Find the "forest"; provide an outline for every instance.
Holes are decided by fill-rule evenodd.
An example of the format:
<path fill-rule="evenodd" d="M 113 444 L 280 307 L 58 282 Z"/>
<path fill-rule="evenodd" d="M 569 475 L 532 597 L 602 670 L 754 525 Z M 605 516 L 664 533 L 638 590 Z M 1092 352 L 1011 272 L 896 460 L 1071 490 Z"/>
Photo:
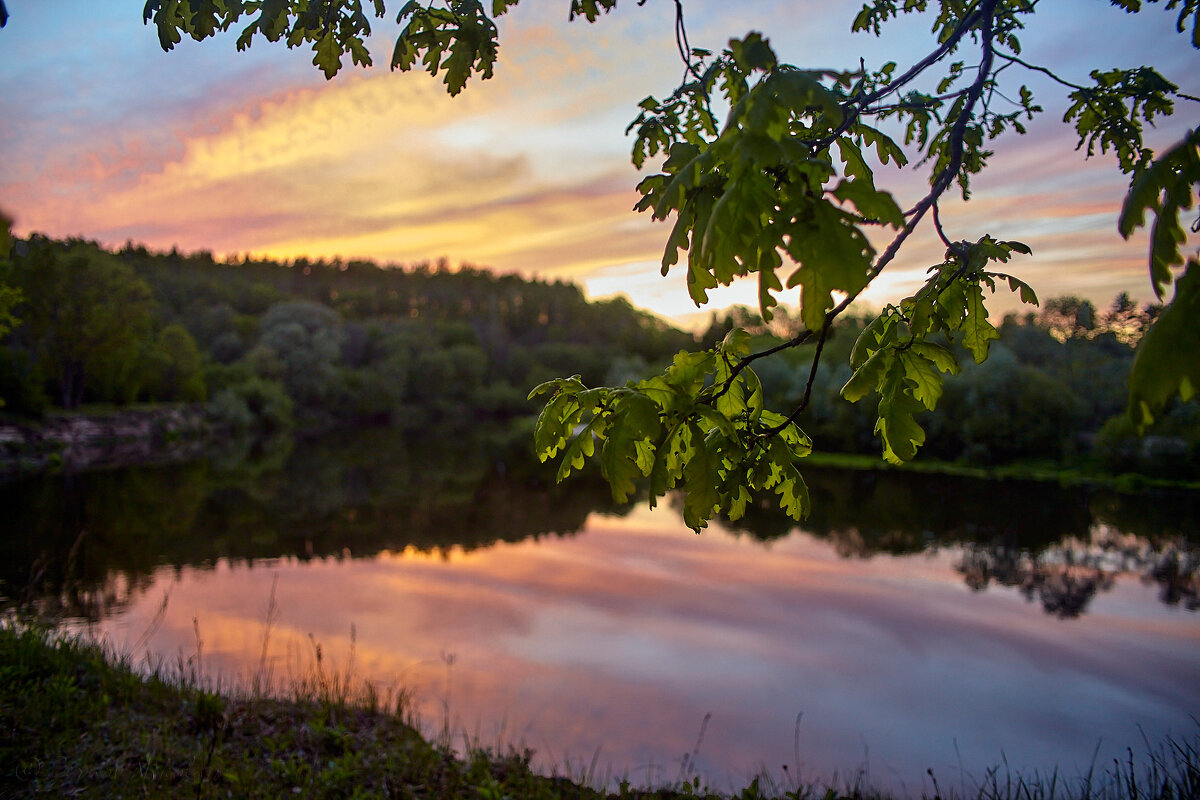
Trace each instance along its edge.
<path fill-rule="evenodd" d="M 39 418 L 53 409 L 145 403 L 204 403 L 214 426 L 253 433 L 385 424 L 405 427 L 530 417 L 539 406 L 526 398 L 531 388 L 556 376 L 579 374 L 586 385 L 622 385 L 662 368 L 678 350 L 697 346 L 697 337 L 619 299 L 589 301 L 578 286 L 437 263 L 396 266 L 367 261 L 232 259 L 219 261 L 210 253 L 153 252 L 132 242 L 114 252 L 83 240 L 57 241 L 37 235 L 16 242 L 9 260 L 0 263 L 0 281 L 19 297 L 0 351 L 0 414 L 17 419 Z M 979 365 L 958 351 L 962 373 L 948 377 L 938 408 L 921 419 L 929 435 L 921 458 L 983 466 L 1034 463 L 1188 480 L 1200 476 L 1200 407 L 1195 400 L 1175 405 L 1145 438 L 1138 438 L 1125 412 L 1128 375 L 1137 344 L 1159 311 L 1120 295 L 1106 309 L 1072 296 L 1049 299 L 1035 312 L 1004 317 L 989 361 Z M 849 351 L 872 315 L 866 313 L 841 317 L 828 340 L 801 424 L 820 453 L 878 453 L 874 409 L 866 402 L 850 404 L 838 394 L 851 375 Z M 714 316 L 699 346 L 714 348 L 735 326 L 751 333 L 759 350 L 794 337 L 802 321 L 780 308 L 770 324 L 748 309 L 734 308 Z M 795 347 L 756 365 L 768 406 L 788 407 L 805 392 L 813 350 Z"/>
<path fill-rule="evenodd" d="M 563 282 L 532 281 L 469 267 L 452 269 L 446 264 L 385 267 L 365 261 L 251 260 L 220 264 L 209 254 L 154 253 L 133 244 L 109 253 L 92 243 L 34 238 L 16 243 L 6 279 L 23 297 L 0 358 L 0 391 L 7 413 L 37 417 L 53 405 L 71 409 L 85 403 L 206 402 L 214 421 L 239 429 L 268 431 L 287 427 L 324 428 L 346 425 L 392 423 L 416 426 L 450 417 L 511 417 L 531 414 L 537 407 L 526 399 L 529 387 L 562 373 L 581 373 L 587 381 L 627 380 L 693 342 L 691 337 L 622 300 L 588 302 L 579 287 Z"/>

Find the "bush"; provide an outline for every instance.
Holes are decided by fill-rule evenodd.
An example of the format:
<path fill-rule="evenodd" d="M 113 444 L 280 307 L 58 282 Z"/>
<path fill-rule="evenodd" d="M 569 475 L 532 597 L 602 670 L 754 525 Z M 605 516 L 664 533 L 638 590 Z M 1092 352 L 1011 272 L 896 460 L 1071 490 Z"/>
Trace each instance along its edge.
<path fill-rule="evenodd" d="M 1096 436 L 1093 445 L 1093 455 L 1104 468 L 1116 473 L 1137 472 L 1158 477 L 1187 480 L 1200 476 L 1200 405 L 1194 402 L 1177 404 L 1148 431 L 1147 435 L 1139 437 L 1127 415 L 1119 414 L 1108 419 Z"/>
<path fill-rule="evenodd" d="M 1116 473 L 1132 471 L 1137 468 L 1138 460 L 1139 442 L 1133 425 L 1126 414 L 1118 414 L 1108 419 L 1094 438 L 1092 451 L 1093 455 L 1104 468 Z"/>
<path fill-rule="evenodd" d="M 218 424 L 226 425 L 236 430 L 256 430 L 266 432 L 278 431 L 292 427 L 294 404 L 282 385 L 277 381 L 253 377 L 220 390 L 208 405 L 209 418 Z"/>

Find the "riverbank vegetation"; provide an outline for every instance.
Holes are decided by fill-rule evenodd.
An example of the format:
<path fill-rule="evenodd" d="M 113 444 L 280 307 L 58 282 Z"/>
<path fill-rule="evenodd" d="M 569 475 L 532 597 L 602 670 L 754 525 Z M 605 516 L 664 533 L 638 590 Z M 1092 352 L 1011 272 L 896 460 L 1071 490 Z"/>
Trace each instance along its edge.
<path fill-rule="evenodd" d="M 935 462 L 991 470 L 1010 465 L 1023 474 L 1137 474 L 1175 481 L 1200 480 L 1200 402 L 1174 402 L 1141 438 L 1126 413 L 1129 374 L 1140 341 L 1161 310 L 1156 306 L 1139 306 L 1123 293 L 1102 310 L 1076 296 L 1049 299 L 1037 313 L 1005 315 L 987 361 L 977 365 L 962 346 L 943 343 L 954 351 L 962 372 L 945 377 L 944 391 L 935 411 L 925 411 L 917 418 L 928 433 L 924 448 L 912 463 Z M 809 391 L 809 401 L 798 423 L 813 438 L 815 453 L 874 454 L 879 461 L 874 408 L 845 401 L 840 390 L 851 377 L 850 352 L 873 314 L 843 316 L 831 331 L 819 368 L 811 376 L 812 349 L 792 348 L 756 364 L 767 407 L 789 405 Z M 736 326 L 754 333 L 756 350 L 768 349 L 792 338 L 802 323 L 781 310 L 769 324 L 751 311 L 736 309 L 713 321 L 702 340 L 711 347 Z"/>
<path fill-rule="evenodd" d="M 491 748 L 448 732 L 427 740 L 414 725 L 403 692 L 388 692 L 317 664 L 280 698 L 233 686 L 213 686 L 193 659 L 135 665 L 132 656 L 116 654 L 83 639 L 8 620 L 0 634 L 0 797 L 143 797 L 472 798 L 577 798 L 581 800 L 696 797 L 781 798 L 885 798 L 891 796 L 860 784 L 836 786 L 760 776 L 738 791 L 717 793 L 684 767 L 678 779 L 659 787 L 637 788 L 622 780 L 605 787 L 588 786 L 589 773 L 540 775 L 530 768 L 531 751 L 510 747 Z M 1017 776 L 996 768 L 977 779 L 933 775 L 923 797 L 991 799 L 1182 800 L 1200 795 L 1200 743 L 1194 737 L 1165 743 L 1129 760 L 1094 766 L 1087 775 Z"/>
<path fill-rule="evenodd" d="M 79 240 L 56 241 L 35 235 L 17 242 L 0 275 L 15 297 L 0 350 L 0 400 L 9 419 L 36 419 L 56 410 L 148 402 L 203 402 L 214 425 L 253 433 L 384 424 L 414 429 L 449 420 L 461 423 L 529 417 L 538 406 L 526 396 L 530 388 L 557 375 L 578 373 L 587 386 L 639 380 L 670 361 L 681 348 L 714 347 L 735 327 L 748 330 L 759 351 L 792 339 L 803 323 L 781 307 L 769 324 L 747 309 L 728 310 L 699 335 L 688 334 L 620 299 L 590 302 L 577 286 L 442 264 L 381 265 L 365 261 L 215 259 L 210 253 L 153 252 L 132 243 L 112 252 Z M 1200 480 L 1200 402 L 1174 402 L 1142 439 L 1126 414 L 1127 382 L 1138 344 L 1160 311 L 1120 295 L 1104 310 L 1074 296 L 1050 299 L 1037 312 L 1004 317 L 990 359 L 978 365 L 959 347 L 960 374 L 947 376 L 938 409 L 918 417 L 929 436 L 917 460 L 980 468 L 1110 475 L 1137 474 L 1174 482 Z M 872 315 L 842 316 L 827 337 L 820 367 L 810 376 L 813 348 L 791 348 L 755 365 L 768 407 L 786 407 L 809 395 L 800 426 L 813 438 L 816 454 L 879 454 L 874 409 L 845 401 L 839 392 L 851 375 L 850 351 Z"/>

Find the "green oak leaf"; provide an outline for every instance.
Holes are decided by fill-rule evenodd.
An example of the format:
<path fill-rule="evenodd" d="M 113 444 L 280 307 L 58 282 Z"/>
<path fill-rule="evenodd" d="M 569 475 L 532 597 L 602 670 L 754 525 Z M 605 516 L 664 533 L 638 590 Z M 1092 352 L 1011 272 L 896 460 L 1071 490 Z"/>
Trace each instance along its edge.
<path fill-rule="evenodd" d="M 327 79 L 333 78 L 341 68 L 341 59 L 342 51 L 333 33 L 327 33 L 316 42 L 313 47 L 314 55 L 313 64 L 321 69 Z"/>
<path fill-rule="evenodd" d="M 875 431 L 882 441 L 884 459 L 890 463 L 899 464 L 914 458 L 918 448 L 925 440 L 925 432 L 915 419 L 915 415 L 926 409 L 912 394 L 912 388 L 904 365 L 895 359 L 891 364 L 881 384 L 877 421 Z"/>
<path fill-rule="evenodd" d="M 567 379 L 556 379 L 543 383 L 531 390 L 528 399 L 550 392 L 554 393 L 551 399 L 543 408 L 535 424 L 535 450 L 540 460 L 544 462 L 555 456 L 566 443 L 574 428 L 579 422 L 582 411 L 578 396 L 585 388 L 577 375 Z"/>
<path fill-rule="evenodd" d="M 556 478 L 557 482 L 562 482 L 574 471 L 580 469 L 584 466 L 586 459 L 591 457 L 595 451 L 596 436 L 594 430 L 600 421 L 600 417 L 594 417 L 572 436 L 563 452 Z"/>
<path fill-rule="evenodd" d="M 726 514 L 731 521 L 736 521 L 744 517 L 749 503 L 753 498 L 748 488 L 744 483 L 735 487 L 735 491 L 729 500 L 729 504 Z"/>
<path fill-rule="evenodd" d="M 683 466 L 693 455 L 695 448 L 692 437 L 692 429 L 688 425 L 677 423 L 667 434 L 655 452 L 654 462 L 649 476 L 650 484 L 650 500 L 652 507 L 658 497 L 665 495 L 667 491 L 674 488 L 683 475 Z"/>
<path fill-rule="evenodd" d="M 850 216 L 820 197 L 809 204 L 807 218 L 790 226 L 787 252 L 801 266 L 788 278 L 787 287 L 802 286 L 801 319 L 809 329 L 816 330 L 823 326 L 825 313 L 835 305 L 831 294 L 836 291 L 854 295 L 865 287 L 874 251 L 866 237 Z"/>
<path fill-rule="evenodd" d="M 1022 302 L 1030 305 L 1039 306 L 1039 300 L 1033 288 L 1026 283 L 1012 276 L 1006 276 L 1011 291 L 1018 292 Z"/>
<path fill-rule="evenodd" d="M 873 173 L 863 157 L 861 150 L 848 136 L 838 137 L 836 144 L 844 164 L 844 171 L 847 177 L 865 180 L 871 180 Z"/>
<path fill-rule="evenodd" d="M 1177 395 L 1185 402 L 1195 396 L 1200 389 L 1200 261 L 1191 258 L 1184 272 L 1175 280 L 1175 296 L 1139 344 L 1129 379 L 1130 392 L 1128 414 L 1140 433 L 1145 431 L 1173 396 Z"/>
<path fill-rule="evenodd" d="M 895 359 L 895 350 L 891 348 L 885 348 L 876 351 L 856 370 L 841 390 L 841 395 L 850 402 L 856 402 L 880 387 L 888 374 Z"/>
<path fill-rule="evenodd" d="M 983 363 L 987 358 L 990 342 L 1000 338 L 998 331 L 987 319 L 988 313 L 985 306 L 982 288 L 977 283 L 965 287 L 965 316 L 961 325 L 964 335 L 963 344 L 971 353 L 976 363 Z"/>
<path fill-rule="evenodd" d="M 898 229 L 903 227 L 905 222 L 903 213 L 890 193 L 877 190 L 870 178 L 860 178 L 852 181 L 842 180 L 832 194 L 841 201 L 853 203 L 861 216 L 868 220 L 884 222 Z"/>
<path fill-rule="evenodd" d="M 614 392 L 613 401 L 616 409 L 612 414 L 601 454 L 602 475 L 609 482 L 615 502 L 624 502 L 637 490 L 637 482 L 651 473 L 654 461 L 654 442 L 661 433 L 661 423 L 658 406 L 647 396 L 635 390 L 624 389 Z"/>
<path fill-rule="evenodd" d="M 794 463 L 795 455 L 783 441 L 773 441 L 769 448 L 769 455 L 774 474 L 772 484 L 765 488 L 772 488 L 779 497 L 780 507 L 797 522 L 807 517 L 811 507 L 811 503 L 807 485 Z"/>
<path fill-rule="evenodd" d="M 716 484 L 720 460 L 715 451 L 718 438 L 704 435 L 698 425 L 694 423 L 689 425 L 692 441 L 700 444 L 692 448 L 690 455 L 683 467 L 684 491 L 683 515 L 685 524 L 697 532 L 706 527 L 714 512 L 720 506 L 721 497 Z"/>
<path fill-rule="evenodd" d="M 865 125 L 858 125 L 855 130 L 861 137 L 864 143 L 874 148 L 881 163 L 886 165 L 893 161 L 899 168 L 907 165 L 908 159 L 900 145 L 885 134 L 878 130 Z"/>
<path fill-rule="evenodd" d="M 850 361 L 851 367 L 856 370 L 873 354 L 889 343 L 895 342 L 895 317 L 886 313 L 877 316 L 865 327 L 856 340 L 851 352 Z"/>
<path fill-rule="evenodd" d="M 909 348 L 897 351 L 897 358 L 903 366 L 906 378 L 911 386 L 910 390 L 913 397 L 929 410 L 934 410 L 943 392 L 943 380 L 940 370 L 941 366 L 950 365 L 946 371 L 957 371 L 957 366 L 950 353 L 931 343 L 918 343 Z M 941 350 L 941 354 L 934 352 L 932 359 L 924 354 L 934 349 Z"/>
<path fill-rule="evenodd" d="M 1181 247 L 1187 238 L 1178 220 L 1180 209 L 1191 209 L 1193 202 L 1192 187 L 1200 183 L 1200 128 L 1191 131 L 1177 144 L 1168 150 L 1136 176 L 1124 201 L 1118 224 L 1118 230 L 1127 240 L 1135 229 L 1145 224 L 1145 212 L 1150 211 L 1154 216 L 1151 237 L 1150 269 L 1152 285 L 1157 296 L 1161 298 L 1172 277 L 1172 267 L 1184 263 Z"/>
<path fill-rule="evenodd" d="M 911 344 L 909 352 L 928 360 L 939 370 L 951 374 L 958 374 L 960 369 L 953 353 L 940 345 L 932 342 L 921 341 Z"/>

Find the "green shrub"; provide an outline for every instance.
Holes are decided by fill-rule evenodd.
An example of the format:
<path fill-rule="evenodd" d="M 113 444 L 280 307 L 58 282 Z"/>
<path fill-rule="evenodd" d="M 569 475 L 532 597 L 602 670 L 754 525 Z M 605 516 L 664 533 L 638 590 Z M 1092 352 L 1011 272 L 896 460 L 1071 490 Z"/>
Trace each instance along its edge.
<path fill-rule="evenodd" d="M 251 377 L 229 386 L 217 393 L 208 405 L 209 418 L 217 423 L 240 431 L 253 430 L 271 432 L 291 428 L 294 423 L 293 415 L 294 403 L 279 381 L 255 377 Z"/>

